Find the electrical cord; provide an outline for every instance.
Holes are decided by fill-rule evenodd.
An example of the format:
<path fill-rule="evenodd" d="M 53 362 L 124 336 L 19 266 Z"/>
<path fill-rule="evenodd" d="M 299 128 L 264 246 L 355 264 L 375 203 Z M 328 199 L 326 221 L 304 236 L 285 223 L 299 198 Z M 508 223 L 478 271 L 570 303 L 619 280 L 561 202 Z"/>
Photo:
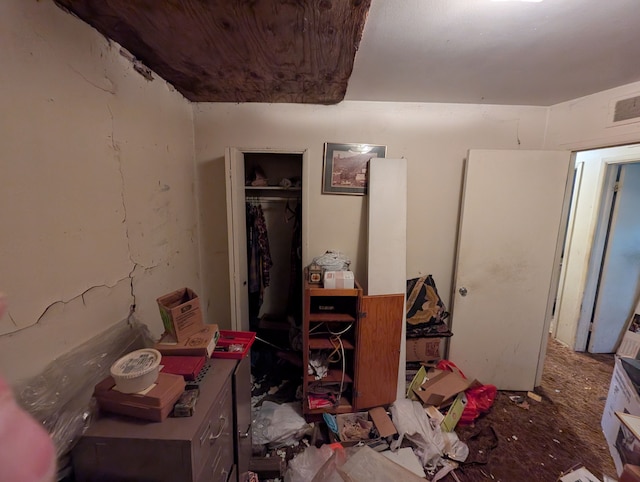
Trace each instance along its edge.
<path fill-rule="evenodd" d="M 311 333 L 318 334 L 324 334 L 341 335 L 345 333 L 352 328 L 353 324 L 354 323 L 349 323 L 349 325 L 343 330 L 335 332 L 331 330 L 328 326 L 324 326 L 328 323 L 326 322 L 321 322 L 308 330 L 310 335 Z M 326 331 L 323 331 L 317 332 L 315 331 L 321 327 L 325 327 Z"/>
<path fill-rule="evenodd" d="M 344 386 L 344 382 L 346 370 L 346 363 L 344 353 L 344 347 L 341 339 L 339 335 L 337 338 L 340 344 L 341 349 L 342 367 L 342 373 L 339 393 L 336 402 L 336 406 L 338 406 L 340 402 Z"/>
<path fill-rule="evenodd" d="M 336 397 L 335 406 L 339 405 L 344 388 L 344 383 L 346 376 L 346 361 L 344 344 L 340 336 L 347 332 L 353 327 L 353 323 L 350 323 L 345 329 L 338 331 L 334 331 L 326 325 L 326 322 L 322 322 L 309 329 L 309 334 L 330 334 L 331 336 L 329 340 L 333 346 L 333 350 L 327 357 L 327 361 L 330 363 L 335 363 L 342 362 L 340 385 L 337 398 Z M 326 331 L 316 331 L 321 327 L 325 327 Z M 311 369 L 317 374 L 316 369 L 310 365 Z"/>

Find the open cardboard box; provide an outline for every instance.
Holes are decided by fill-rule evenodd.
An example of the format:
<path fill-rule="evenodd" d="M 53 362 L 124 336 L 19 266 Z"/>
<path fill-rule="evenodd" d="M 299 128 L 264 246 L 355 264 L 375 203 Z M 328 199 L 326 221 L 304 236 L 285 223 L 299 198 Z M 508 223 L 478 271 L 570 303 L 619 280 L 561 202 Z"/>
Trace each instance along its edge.
<path fill-rule="evenodd" d="M 361 442 L 369 442 L 379 440 L 380 436 L 374 422 L 371 420 L 368 412 L 358 412 L 352 413 L 339 414 L 335 416 L 338 430 L 338 439 L 343 446 L 351 446 L 356 445 Z M 367 437 L 358 437 L 353 435 L 354 431 L 349 430 L 349 426 L 360 426 L 361 428 L 369 428 L 368 432 L 366 429 L 361 433 L 367 432 Z"/>
<path fill-rule="evenodd" d="M 426 372 L 425 379 L 420 385 L 414 384 L 413 389 L 414 394 L 426 405 L 441 406 L 445 405 L 450 402 L 460 393 L 477 384 L 475 380 L 471 381 L 462 377 L 458 372 L 446 371 L 436 369 L 432 369 Z"/>
<path fill-rule="evenodd" d="M 615 365 L 601 422 L 602 429 L 618 474 L 621 475 L 625 464 L 640 465 L 640 441 L 633 433 L 621 420 L 620 416 L 616 412 L 633 416 L 640 416 L 640 395 L 638 389 L 640 385 L 640 361 L 632 358 L 626 358 L 616 357 Z"/>
<path fill-rule="evenodd" d="M 178 342 L 185 342 L 189 337 L 202 329 L 203 325 L 203 320 L 199 297 L 194 291 L 189 288 L 183 288 L 162 296 L 157 299 L 158 306 L 166 333 L 172 336 Z"/>

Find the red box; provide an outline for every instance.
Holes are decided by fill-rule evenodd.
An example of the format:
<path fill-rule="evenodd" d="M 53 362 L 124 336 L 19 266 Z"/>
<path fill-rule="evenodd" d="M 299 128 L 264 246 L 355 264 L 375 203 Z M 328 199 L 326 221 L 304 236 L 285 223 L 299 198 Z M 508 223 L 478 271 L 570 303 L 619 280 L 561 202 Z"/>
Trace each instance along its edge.
<path fill-rule="evenodd" d="M 195 379 L 206 362 L 207 357 L 201 356 L 163 356 L 161 360 L 161 372 L 174 374 L 183 376 L 185 380 L 191 381 Z"/>
<path fill-rule="evenodd" d="M 220 335 L 212 356 L 214 358 L 241 359 L 245 357 L 250 349 L 256 337 L 256 332 L 233 331 L 229 330 L 220 330 Z M 242 351 L 225 351 L 232 345 L 242 345 Z"/>

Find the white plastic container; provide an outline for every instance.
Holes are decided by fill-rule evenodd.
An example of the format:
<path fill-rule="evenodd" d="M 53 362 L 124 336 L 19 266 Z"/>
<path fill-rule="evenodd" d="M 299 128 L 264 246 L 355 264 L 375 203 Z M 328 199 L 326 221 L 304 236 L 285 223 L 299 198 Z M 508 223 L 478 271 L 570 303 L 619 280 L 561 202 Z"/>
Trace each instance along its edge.
<path fill-rule="evenodd" d="M 110 369 L 111 376 L 113 377 L 116 385 L 114 388 L 123 393 L 134 393 L 142 391 L 148 388 L 155 383 L 158 377 L 161 358 L 161 353 L 153 348 L 137 350 L 126 355 L 114 362 Z"/>

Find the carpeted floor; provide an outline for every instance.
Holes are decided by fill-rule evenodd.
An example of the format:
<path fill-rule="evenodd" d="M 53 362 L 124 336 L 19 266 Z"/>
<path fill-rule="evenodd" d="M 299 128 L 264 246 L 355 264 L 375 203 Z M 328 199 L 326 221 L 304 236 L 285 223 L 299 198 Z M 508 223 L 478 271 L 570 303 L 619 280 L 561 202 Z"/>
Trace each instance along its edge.
<path fill-rule="evenodd" d="M 455 471 L 460 482 L 493 480 L 505 482 L 528 481 L 553 482 L 576 466 L 583 465 L 602 481 L 603 474 L 616 478 L 616 472 L 600 424 L 614 363 L 614 355 L 594 355 L 575 352 L 550 339 L 548 347 L 541 386 L 534 391 L 543 397 L 540 403 L 525 397 L 530 408 L 524 409 L 511 400 L 510 396 L 527 394 L 512 392 L 499 392 L 493 406 L 488 414 L 476 421 L 475 426 L 457 427 L 456 431 L 462 440 L 466 441 L 470 449 L 469 461 L 482 462 L 474 464 L 467 464 Z M 451 475 L 444 480 L 455 481 Z"/>

